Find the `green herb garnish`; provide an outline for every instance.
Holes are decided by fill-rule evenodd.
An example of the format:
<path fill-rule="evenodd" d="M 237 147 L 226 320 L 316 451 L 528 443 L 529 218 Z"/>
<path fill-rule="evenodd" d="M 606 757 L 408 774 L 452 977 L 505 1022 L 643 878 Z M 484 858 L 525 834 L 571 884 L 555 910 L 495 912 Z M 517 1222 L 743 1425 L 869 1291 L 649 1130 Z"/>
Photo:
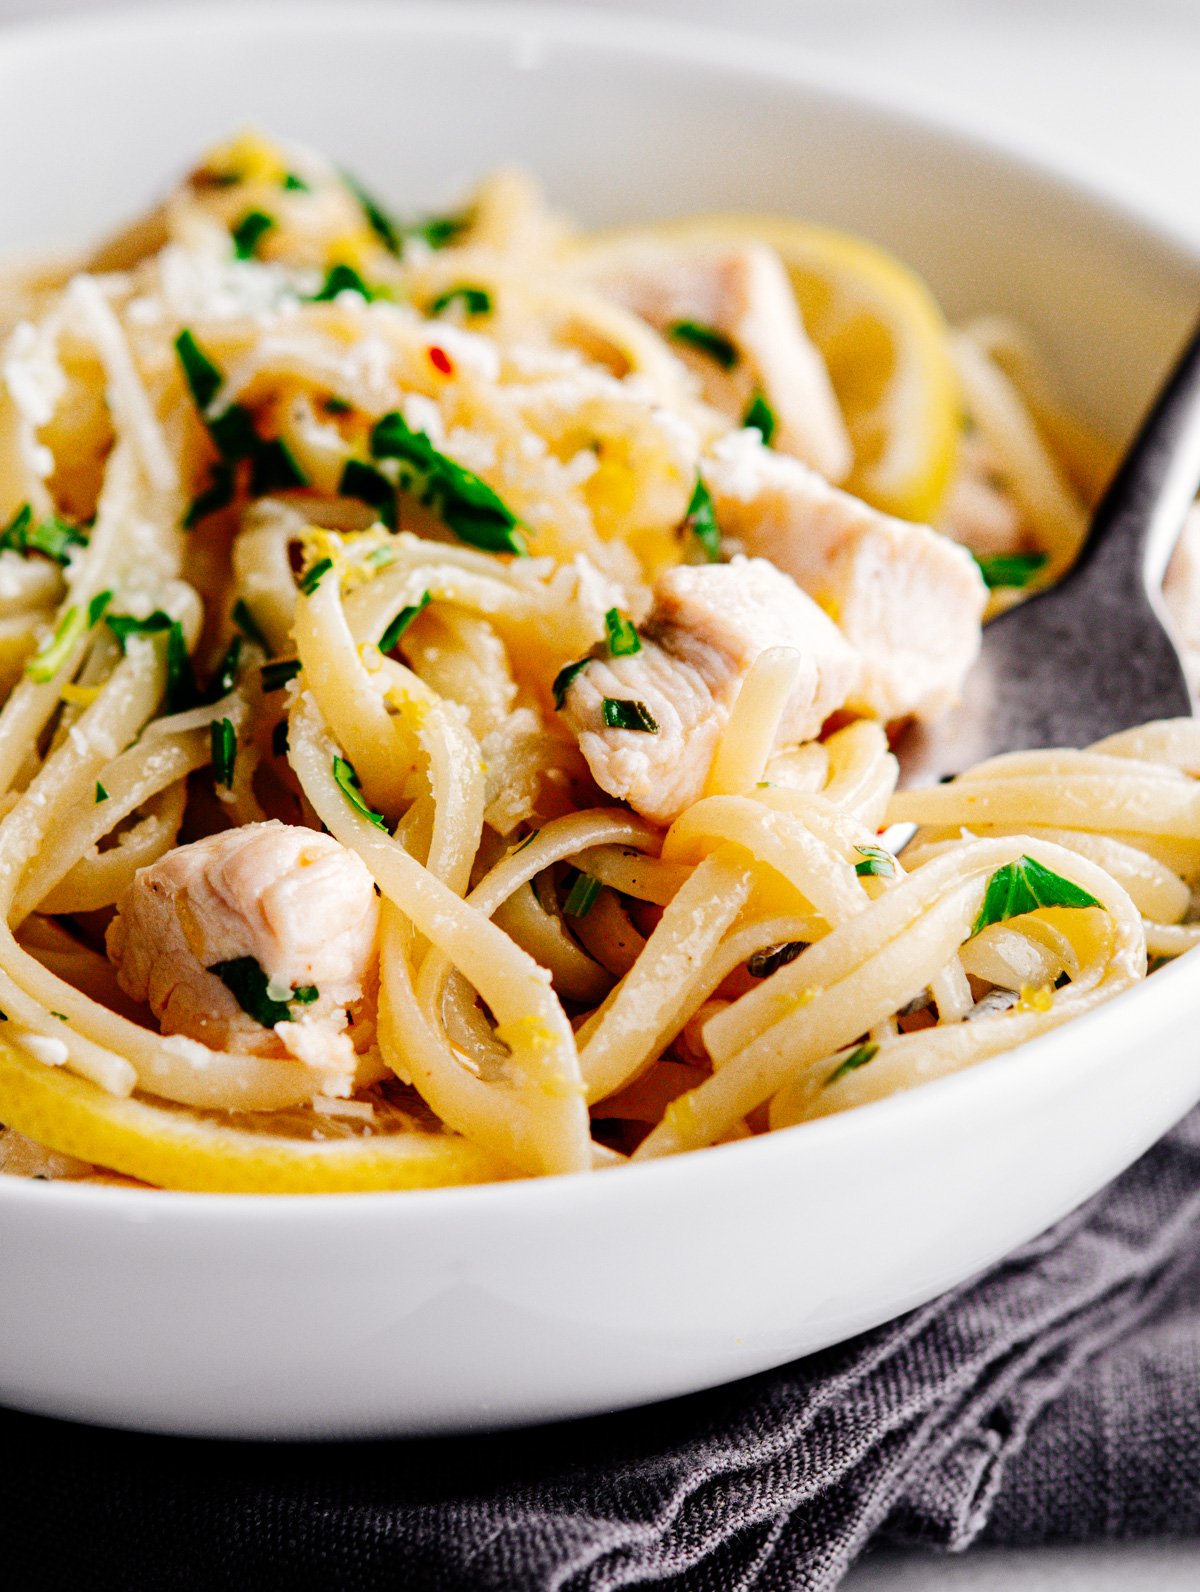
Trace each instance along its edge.
<path fill-rule="evenodd" d="M 1048 562 L 1048 553 L 1033 553 L 1013 553 L 984 556 L 975 555 L 986 586 L 991 590 L 1002 588 L 1025 588 Z"/>
<path fill-rule="evenodd" d="M 602 888 L 601 881 L 579 870 L 576 875 L 564 902 L 564 913 L 578 919 L 584 918 L 591 909 Z"/>
<path fill-rule="evenodd" d="M 31 551 L 38 551 L 64 567 L 68 563 L 72 549 L 86 545 L 88 538 L 80 529 L 54 514 L 46 521 L 33 522 L 31 505 L 26 503 L 21 505 L 0 535 L 0 550 L 9 550 L 24 554 Z"/>
<path fill-rule="evenodd" d="M 140 619 L 127 614 L 109 614 L 106 619 L 106 625 L 119 641 L 123 653 L 126 649 L 126 640 L 131 635 L 142 635 L 168 632 L 173 622 L 170 616 L 159 608 L 145 618 Z"/>
<path fill-rule="evenodd" d="M 369 302 L 380 296 L 364 280 L 354 268 L 344 263 L 337 263 L 328 269 L 322 287 L 313 297 L 312 302 L 327 302 L 335 300 L 342 292 L 351 291 Z"/>
<path fill-rule="evenodd" d="M 873 876 L 887 878 L 894 877 L 896 873 L 895 858 L 883 848 L 873 845 L 859 845 L 854 848 L 863 859 L 855 864 L 855 873 L 860 876 Z"/>
<path fill-rule="evenodd" d="M 235 602 L 231 612 L 231 620 L 251 642 L 258 646 L 265 653 L 269 654 L 271 650 L 270 644 L 245 600 L 239 597 Z"/>
<path fill-rule="evenodd" d="M 95 788 L 95 804 L 99 804 L 109 799 L 109 794 L 101 782 L 97 781 Z"/>
<path fill-rule="evenodd" d="M 330 415 L 345 415 L 353 412 L 353 405 L 346 400 L 335 395 L 327 395 L 319 401 L 326 413 Z"/>
<path fill-rule="evenodd" d="M 846 1054 L 832 1073 L 825 1079 L 825 1086 L 828 1087 L 849 1073 L 871 1062 L 878 1052 L 879 1046 L 875 1043 L 864 1043 Z"/>
<path fill-rule="evenodd" d="M 214 783 L 227 789 L 232 789 L 237 751 L 237 735 L 232 721 L 227 718 L 213 721 L 210 728 L 211 753 Z"/>
<path fill-rule="evenodd" d="M 745 412 L 742 422 L 743 427 L 756 429 L 760 432 L 763 444 L 769 446 L 777 428 L 777 418 L 773 410 L 761 392 L 757 392 Z"/>
<path fill-rule="evenodd" d="M 624 730 L 658 734 L 659 727 L 644 703 L 637 700 L 616 699 L 605 697 L 602 701 L 602 717 L 606 726 Z"/>
<path fill-rule="evenodd" d="M 310 184 L 301 176 L 293 172 L 287 172 L 284 177 L 281 186 L 288 191 L 311 192 Z"/>
<path fill-rule="evenodd" d="M 205 412 L 222 385 L 223 377 L 220 371 L 200 348 L 190 330 L 184 328 L 177 337 L 174 344 L 190 391 L 198 409 Z"/>
<path fill-rule="evenodd" d="M 721 535 L 716 519 L 714 504 L 710 493 L 702 478 L 698 475 L 683 523 L 683 530 L 694 535 L 704 551 L 708 562 L 719 562 L 721 557 Z"/>
<path fill-rule="evenodd" d="M 298 659 L 287 659 L 269 662 L 261 667 L 261 685 L 264 693 L 270 693 L 282 689 L 300 672 L 301 665 Z"/>
<path fill-rule="evenodd" d="M 608 649 L 612 656 L 631 656 L 640 652 L 642 644 L 635 626 L 614 607 L 606 612 L 605 619 Z"/>
<path fill-rule="evenodd" d="M 313 596 L 324 576 L 333 569 L 333 562 L 331 558 L 325 557 L 313 564 L 302 577 L 300 581 L 300 590 L 307 596 Z"/>
<path fill-rule="evenodd" d="M 193 670 L 181 623 L 174 620 L 167 631 L 166 664 L 166 688 L 165 697 L 168 713 L 172 714 L 184 711 L 197 703 L 197 692 Z"/>
<path fill-rule="evenodd" d="M 558 673 L 551 685 L 555 708 L 561 710 L 564 704 L 566 693 L 576 676 L 593 660 L 590 655 L 564 666 Z"/>
<path fill-rule="evenodd" d="M 242 404 L 232 404 L 219 414 L 206 422 L 212 442 L 225 461 L 231 465 L 245 459 L 253 459 L 261 444 L 252 413 Z"/>
<path fill-rule="evenodd" d="M 768 977 L 780 968 L 795 960 L 806 947 L 806 942 L 794 941 L 767 947 L 753 954 L 746 963 L 747 972 L 752 977 L 760 979 Z"/>
<path fill-rule="evenodd" d="M 431 316 L 439 316 L 456 301 L 462 303 L 468 316 L 480 316 L 489 314 L 492 309 L 492 296 L 486 289 L 464 284 L 450 288 L 438 295 L 431 304 L 429 312 Z"/>
<path fill-rule="evenodd" d="M 111 591 L 104 591 L 93 597 L 85 608 L 74 604 L 65 610 L 51 635 L 43 641 L 25 667 L 26 676 L 37 683 L 48 683 L 66 663 L 75 646 L 102 615 L 112 596 Z"/>
<path fill-rule="evenodd" d="M 263 1027 L 270 1028 L 279 1022 L 294 1020 L 291 1009 L 292 1004 L 308 1005 L 319 998 L 316 986 L 303 986 L 293 989 L 287 1000 L 277 1000 L 269 994 L 271 980 L 254 957 L 245 956 L 220 962 L 209 968 L 229 989 L 242 1009 Z"/>
<path fill-rule="evenodd" d="M 379 640 L 379 650 L 385 653 L 390 652 L 397 644 L 410 625 L 431 601 L 431 594 L 426 590 L 416 604 L 409 605 L 401 609 L 385 629 Z"/>
<path fill-rule="evenodd" d="M 738 362 L 739 354 L 736 346 L 730 339 L 715 328 L 690 320 L 679 320 L 667 327 L 667 337 L 685 344 L 708 356 L 726 370 L 732 369 Z"/>
<path fill-rule="evenodd" d="M 274 227 L 275 223 L 272 217 L 259 210 L 252 210 L 242 217 L 231 232 L 235 253 L 238 259 L 247 260 L 253 257 L 259 243 L 265 234 Z"/>
<path fill-rule="evenodd" d="M 446 525 L 465 543 L 488 552 L 524 555 L 526 549 L 516 516 L 486 482 L 436 449 L 425 433 L 412 430 L 397 410 L 382 416 L 371 432 L 370 451 L 375 459 L 395 459 L 413 473 L 420 488 L 420 502 L 433 508 Z"/>
<path fill-rule="evenodd" d="M 352 807 L 370 822 L 384 831 L 388 828 L 387 823 L 383 816 L 369 807 L 363 798 L 358 777 L 352 765 L 345 758 L 335 754 L 332 766 L 333 778 Z"/>
<path fill-rule="evenodd" d="M 1056 907 L 1079 908 L 1099 907 L 1101 903 L 1087 891 L 1042 865 L 1026 854 L 998 869 L 989 879 L 981 909 L 971 929 L 971 939 L 985 928 L 1042 908 Z"/>
<path fill-rule="evenodd" d="M 356 499 L 375 509 L 383 524 L 394 531 L 398 522 L 395 485 L 381 472 L 361 461 L 352 459 L 345 462 L 338 489 L 340 495 Z"/>

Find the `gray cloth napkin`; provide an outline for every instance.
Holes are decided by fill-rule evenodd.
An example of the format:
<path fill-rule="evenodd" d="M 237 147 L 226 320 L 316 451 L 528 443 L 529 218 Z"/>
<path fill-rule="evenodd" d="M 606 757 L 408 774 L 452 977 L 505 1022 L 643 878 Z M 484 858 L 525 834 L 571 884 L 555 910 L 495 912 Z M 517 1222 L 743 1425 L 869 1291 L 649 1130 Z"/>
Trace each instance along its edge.
<path fill-rule="evenodd" d="M 827 1592 L 870 1540 L 920 1542 L 959 1550 L 980 1539 L 1006 1544 L 1200 1531 L 1200 1112 L 1194 1113 L 1090 1204 L 977 1280 L 880 1330 L 769 1375 L 654 1409 L 528 1432 L 421 1442 L 315 1446 L 199 1443 L 104 1432 L 12 1414 L 0 1415 L 0 1450 L 20 1457 L 0 1511 L 0 1565 L 36 1565 L 38 1587 L 193 1589 L 401 1589 L 405 1592 L 597 1592 L 648 1586 L 676 1592 Z"/>

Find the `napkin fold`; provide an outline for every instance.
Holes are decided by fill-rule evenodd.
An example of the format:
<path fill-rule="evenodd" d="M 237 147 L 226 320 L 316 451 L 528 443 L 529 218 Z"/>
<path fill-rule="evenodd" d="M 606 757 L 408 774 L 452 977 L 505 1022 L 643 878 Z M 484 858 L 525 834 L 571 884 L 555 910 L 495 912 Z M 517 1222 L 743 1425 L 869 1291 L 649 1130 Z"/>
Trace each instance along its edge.
<path fill-rule="evenodd" d="M 1195 1112 L 1091 1203 L 978 1279 L 888 1326 L 778 1371 L 652 1409 L 532 1431 L 440 1440 L 319 1445 L 218 1444 L 101 1431 L 12 1413 L 0 1414 L 0 1448 L 12 1458 L 0 1520 L 0 1565 L 36 1567 L 38 1587 L 194 1589 L 402 1589 L 413 1592 L 605 1592 L 647 1586 L 675 1592 L 828 1592 L 869 1541 L 918 1542 L 959 1551 L 977 1540 L 1015 1544 L 1200 1531 L 1200 1112 Z"/>

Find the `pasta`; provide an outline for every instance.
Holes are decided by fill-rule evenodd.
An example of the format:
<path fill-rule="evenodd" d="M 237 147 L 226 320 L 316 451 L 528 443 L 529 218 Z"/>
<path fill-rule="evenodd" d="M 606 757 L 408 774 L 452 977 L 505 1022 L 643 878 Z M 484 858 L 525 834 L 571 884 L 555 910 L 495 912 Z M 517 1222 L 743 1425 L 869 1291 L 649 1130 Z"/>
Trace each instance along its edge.
<path fill-rule="evenodd" d="M 781 221 L 716 217 L 598 237 L 571 230 L 522 173 L 497 173 L 457 213 L 403 224 L 321 157 L 246 133 L 213 151 L 151 214 L 86 258 L 13 276 L 0 300 L 0 1010 L 0 1169 L 20 1175 L 220 1191 L 403 1188 L 602 1169 L 740 1139 L 858 1106 L 1000 1055 L 1103 1001 L 1200 940 L 1200 729 L 1190 721 L 1150 725 L 1088 749 L 1003 755 L 930 790 L 899 790 L 889 734 L 953 701 L 978 646 L 980 619 L 1070 565 L 1111 453 L 1062 413 L 1021 330 L 992 319 L 950 332 L 921 284 L 869 244 Z"/>

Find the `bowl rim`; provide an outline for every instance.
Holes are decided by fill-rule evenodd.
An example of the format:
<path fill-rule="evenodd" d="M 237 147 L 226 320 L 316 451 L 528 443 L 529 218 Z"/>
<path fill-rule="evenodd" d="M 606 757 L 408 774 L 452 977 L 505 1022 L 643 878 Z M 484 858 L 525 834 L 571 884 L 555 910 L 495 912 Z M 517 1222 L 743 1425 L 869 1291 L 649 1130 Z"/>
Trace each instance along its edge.
<path fill-rule="evenodd" d="M 20 18 L 0 30 L 0 65 L 64 48 L 108 48 L 128 37 L 137 45 L 174 39 L 184 44 L 192 27 L 244 36 L 264 32 L 285 20 L 289 30 L 317 36 L 331 28 L 504 43 L 534 51 L 541 45 L 605 50 L 772 84 L 898 124 L 981 158 L 1003 172 L 1057 189 L 1064 199 L 1099 213 L 1135 246 L 1149 244 L 1183 270 L 1200 271 L 1200 246 L 1154 211 L 1073 171 L 1069 162 L 922 101 L 885 74 L 767 35 L 748 35 L 717 26 L 627 12 L 602 12 L 552 0 L 293 0 L 191 0 L 168 11 L 144 4 L 123 5 L 99 15 Z M 969 1092 L 978 1096 L 974 1109 L 986 1114 L 989 1097 L 1024 1087 L 1029 1074 L 1053 1066 L 1061 1083 L 1090 1070 L 1095 1052 L 1111 1048 L 1089 1043 L 1116 1011 L 1140 1029 L 1143 1008 L 1166 1008 L 1182 999 L 1185 954 L 1153 976 L 1061 1026 L 962 1071 L 852 1109 L 741 1141 L 622 1167 L 618 1177 L 572 1174 L 443 1187 L 335 1193 L 231 1193 L 114 1187 L 0 1176 L 0 1208 L 101 1220 L 267 1222 L 337 1220 L 353 1210 L 356 1220 L 427 1220 L 493 1205 L 505 1216 L 550 1202 L 619 1199 L 609 1188 L 640 1201 L 642 1190 L 694 1176 L 737 1178 L 807 1148 L 828 1156 L 849 1137 L 871 1140 L 901 1134 L 914 1113 L 952 1118 Z"/>

